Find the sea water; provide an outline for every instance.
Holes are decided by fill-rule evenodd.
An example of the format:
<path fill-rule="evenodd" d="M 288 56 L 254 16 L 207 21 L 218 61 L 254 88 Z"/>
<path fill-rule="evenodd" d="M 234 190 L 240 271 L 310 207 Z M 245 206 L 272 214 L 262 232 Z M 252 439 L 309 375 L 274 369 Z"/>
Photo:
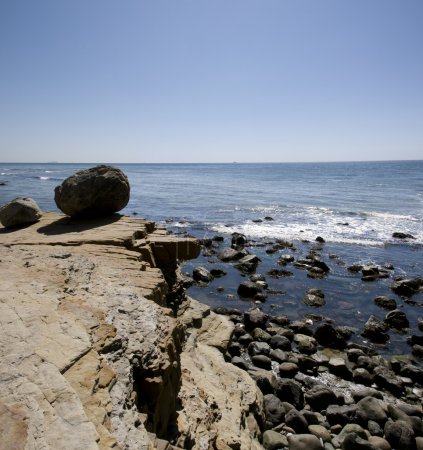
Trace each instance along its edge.
<path fill-rule="evenodd" d="M 175 233 L 193 235 L 199 238 L 208 238 L 219 235 L 226 239 L 215 251 L 216 255 L 207 253 L 195 261 L 186 262 L 182 268 L 189 274 L 195 266 L 220 267 L 228 272 L 226 276 L 215 280 L 207 286 L 192 286 L 189 294 L 212 306 L 233 307 L 244 310 L 253 303 L 239 298 L 235 289 L 246 277 L 230 265 L 221 263 L 216 256 L 222 248 L 230 246 L 231 232 L 244 233 L 250 241 L 248 250 L 262 259 L 257 271 L 266 275 L 269 270 L 276 268 L 279 255 L 290 252 L 296 259 L 305 257 L 316 244 L 315 238 L 320 235 L 325 241 L 320 252 L 322 259 L 331 267 L 328 276 L 321 280 L 310 280 L 305 271 L 289 266 L 284 268 L 292 272 L 292 276 L 280 279 L 266 278 L 273 293 L 261 307 L 272 314 L 286 314 L 293 320 L 303 318 L 305 314 L 328 317 L 338 325 L 354 326 L 357 330 L 354 340 L 361 342 L 360 331 L 371 313 L 382 320 L 386 313 L 373 303 L 377 295 L 387 295 L 395 299 L 410 321 L 411 329 L 405 333 L 390 331 L 390 342 L 379 350 L 383 353 L 408 353 L 406 338 L 412 333 L 417 334 L 417 320 L 423 316 L 423 293 L 417 294 L 407 303 L 389 289 L 395 277 L 423 277 L 423 161 L 387 161 L 381 162 L 255 164 L 114 164 L 127 174 L 131 187 L 131 198 L 123 213 L 142 217 L 164 223 Z M 58 211 L 54 202 L 54 187 L 76 171 L 96 164 L 0 164 L 0 205 L 19 196 L 31 196 L 43 210 Z M 350 273 L 346 267 L 352 264 L 393 264 L 390 279 L 369 282 L 362 281 L 360 275 Z M 309 287 L 321 288 L 325 293 L 326 305 L 316 310 L 301 303 Z M 277 238 L 293 242 L 295 250 L 282 250 L 270 255 L 265 252 Z M 393 231 L 411 234 L 415 238 L 403 241 L 392 237 Z"/>

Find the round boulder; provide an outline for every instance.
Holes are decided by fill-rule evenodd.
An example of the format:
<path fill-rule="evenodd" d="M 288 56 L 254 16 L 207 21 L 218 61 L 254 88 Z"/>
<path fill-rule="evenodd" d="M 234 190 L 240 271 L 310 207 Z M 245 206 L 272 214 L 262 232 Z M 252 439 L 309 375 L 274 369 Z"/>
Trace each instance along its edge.
<path fill-rule="evenodd" d="M 30 198 L 17 198 L 0 208 L 0 221 L 4 227 L 9 228 L 17 227 L 37 222 L 42 217 L 42 212 L 35 201 Z"/>
<path fill-rule="evenodd" d="M 111 214 L 124 208 L 127 204 L 129 200 L 130 188 L 129 182 L 125 174 L 120 170 L 110 166 L 101 165 L 92 168 L 79 171 L 65 180 L 61 185 L 55 188 L 55 200 L 57 207 L 70 216 L 102 216 Z"/>

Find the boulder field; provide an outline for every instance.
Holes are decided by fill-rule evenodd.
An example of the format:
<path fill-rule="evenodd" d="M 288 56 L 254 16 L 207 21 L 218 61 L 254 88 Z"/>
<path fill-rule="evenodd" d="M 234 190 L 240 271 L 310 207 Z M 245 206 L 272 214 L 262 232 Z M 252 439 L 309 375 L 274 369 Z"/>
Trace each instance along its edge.
<path fill-rule="evenodd" d="M 29 450 L 162 449 L 199 449 L 216 448 L 260 449 L 260 423 L 263 419 L 262 395 L 252 378 L 244 371 L 225 361 L 223 356 L 234 328 L 231 321 L 186 296 L 177 260 L 196 258 L 200 251 L 199 242 L 192 238 L 176 238 L 149 221 L 116 215 L 101 218 L 73 219 L 54 213 L 45 213 L 38 223 L 19 229 L 0 228 L 0 448 Z"/>

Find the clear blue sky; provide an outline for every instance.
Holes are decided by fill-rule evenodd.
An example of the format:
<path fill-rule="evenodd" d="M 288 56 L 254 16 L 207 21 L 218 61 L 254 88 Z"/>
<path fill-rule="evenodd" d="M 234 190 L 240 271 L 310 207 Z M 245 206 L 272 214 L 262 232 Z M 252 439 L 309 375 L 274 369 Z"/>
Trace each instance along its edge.
<path fill-rule="evenodd" d="M 121 162 L 240 162 L 423 159 L 423 0 L 48 0 L 0 0 L 0 161 Z"/>

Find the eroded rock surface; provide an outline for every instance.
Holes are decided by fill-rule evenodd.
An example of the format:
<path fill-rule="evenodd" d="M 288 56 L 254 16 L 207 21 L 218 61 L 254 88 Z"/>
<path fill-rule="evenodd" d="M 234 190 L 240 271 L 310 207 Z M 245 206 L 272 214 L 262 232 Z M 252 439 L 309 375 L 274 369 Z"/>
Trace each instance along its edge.
<path fill-rule="evenodd" d="M 2 443 L 15 442 L 17 448 L 32 450 L 151 449 L 168 440 L 182 440 L 190 445 L 185 448 L 202 448 L 202 439 L 218 443 L 236 428 L 233 439 L 254 447 L 255 419 L 260 413 L 260 397 L 251 379 L 240 370 L 225 363 L 219 348 L 225 348 L 229 325 L 182 295 L 177 259 L 196 258 L 201 248 L 193 238 L 179 239 L 168 234 L 151 222 L 119 216 L 87 221 L 70 219 L 58 214 L 46 213 L 38 224 L 12 232 L 0 228 L 0 269 L 2 274 L 0 296 L 0 415 L 2 424 L 7 424 L 7 432 L 2 430 Z M 204 403 L 193 418 L 192 392 L 205 392 Z M 228 382 L 232 383 L 234 393 L 228 396 L 221 387 Z"/>

